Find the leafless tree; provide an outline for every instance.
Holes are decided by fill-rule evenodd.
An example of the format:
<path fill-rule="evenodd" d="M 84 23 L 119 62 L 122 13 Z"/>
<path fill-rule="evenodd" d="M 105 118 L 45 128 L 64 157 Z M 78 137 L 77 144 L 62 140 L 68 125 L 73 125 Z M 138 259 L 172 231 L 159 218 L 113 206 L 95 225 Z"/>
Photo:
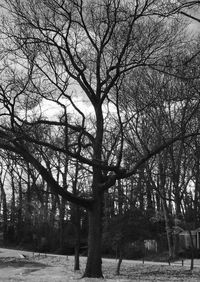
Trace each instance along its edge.
<path fill-rule="evenodd" d="M 2 19 L 1 34 L 1 67 L 0 100 L 2 108 L 0 130 L 0 147 L 20 155 L 37 170 L 55 193 L 64 199 L 87 209 L 89 217 L 88 256 L 84 277 L 102 277 L 101 259 L 102 211 L 105 192 L 119 180 L 131 176 L 150 158 L 177 140 L 187 136 L 187 131 L 181 131 L 177 135 L 167 139 L 148 150 L 138 158 L 134 158 L 131 167 L 126 167 L 124 163 L 124 154 L 126 146 L 124 131 L 127 126 L 128 120 L 124 123 L 125 113 L 120 111 L 119 100 L 124 98 L 122 88 L 128 76 L 137 69 L 155 69 L 169 72 L 170 65 L 166 71 L 166 61 L 169 61 L 169 51 L 175 45 L 174 50 L 182 40 L 179 25 L 180 17 L 175 16 L 180 10 L 180 2 L 151 1 L 95 0 L 90 1 L 74 0 L 51 0 L 43 1 L 19 0 L 15 1 L 4 0 L 3 5 L 6 16 Z M 87 192 L 80 195 L 75 194 L 64 186 L 49 171 L 38 152 L 40 147 L 55 151 L 76 160 L 90 171 Z M 111 135 L 110 153 L 105 155 L 105 133 L 107 129 L 104 118 L 112 118 L 114 114 L 117 118 L 119 127 L 114 136 Z M 67 136 L 59 142 L 52 142 L 46 125 L 55 130 L 55 134 L 59 135 L 59 129 Z M 60 114 L 49 117 L 45 115 L 44 108 L 49 103 Z M 81 109 L 78 102 L 79 99 L 88 101 L 85 109 Z M 94 121 L 94 126 L 91 122 L 91 116 Z M 187 8 L 188 3 L 181 6 Z M 65 143 L 68 138 L 69 142 Z"/>

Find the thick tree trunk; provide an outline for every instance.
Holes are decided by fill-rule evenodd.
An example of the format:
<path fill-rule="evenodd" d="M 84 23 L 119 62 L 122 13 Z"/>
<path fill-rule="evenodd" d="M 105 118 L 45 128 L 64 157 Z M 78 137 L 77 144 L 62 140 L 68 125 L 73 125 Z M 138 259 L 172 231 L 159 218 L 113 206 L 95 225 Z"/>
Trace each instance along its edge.
<path fill-rule="evenodd" d="M 94 202 L 92 206 L 88 211 L 89 220 L 88 243 L 88 255 L 86 267 L 84 277 L 88 277 L 97 278 L 103 277 L 102 270 L 101 248 L 102 240 L 102 223 L 103 213 L 104 193 L 100 191 L 99 183 L 100 185 L 103 181 L 103 178 L 101 169 L 95 166 L 93 168 L 93 180 L 92 189 Z M 101 162 L 102 158 L 102 150 L 103 134 L 104 130 L 103 126 L 104 120 L 103 122 L 102 104 L 100 99 L 98 105 L 95 106 L 96 120 L 96 135 L 93 148 L 93 159 Z M 98 93 L 99 98 L 101 93 Z"/>
<path fill-rule="evenodd" d="M 102 234 L 102 197 L 99 196 L 99 198 L 95 203 L 91 211 L 90 209 L 88 213 L 89 219 L 89 223 L 88 244 L 88 255 L 86 267 L 85 272 L 83 277 L 101 278 L 103 277 L 102 270 L 101 248 Z"/>

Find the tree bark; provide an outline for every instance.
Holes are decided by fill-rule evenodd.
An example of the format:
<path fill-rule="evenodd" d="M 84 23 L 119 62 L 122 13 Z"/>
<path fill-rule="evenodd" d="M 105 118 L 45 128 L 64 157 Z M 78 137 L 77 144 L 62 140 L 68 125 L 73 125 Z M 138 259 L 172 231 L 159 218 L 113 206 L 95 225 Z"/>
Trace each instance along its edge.
<path fill-rule="evenodd" d="M 103 277 L 102 270 L 101 248 L 102 240 L 102 203 L 103 195 L 101 195 L 96 201 L 92 209 L 88 211 L 89 223 L 88 244 L 88 255 L 87 262 L 85 270 L 83 277 L 101 278 Z"/>
<path fill-rule="evenodd" d="M 103 183 L 103 177 L 102 173 L 101 168 L 93 166 L 93 182 L 92 187 L 93 197 L 94 201 L 92 207 L 88 211 L 89 228 L 88 235 L 88 255 L 86 267 L 85 272 L 83 277 L 101 278 L 103 277 L 102 270 L 101 247 L 102 247 L 102 226 L 103 210 L 104 196 L 104 192 L 100 190 L 99 184 Z M 101 101 L 99 99 L 99 103 L 95 105 L 96 121 L 96 137 L 93 146 L 93 159 L 101 162 L 102 158 L 102 150 L 103 134 L 104 130 L 103 126 L 104 124 Z M 99 98 L 101 93 L 98 93 Z"/>

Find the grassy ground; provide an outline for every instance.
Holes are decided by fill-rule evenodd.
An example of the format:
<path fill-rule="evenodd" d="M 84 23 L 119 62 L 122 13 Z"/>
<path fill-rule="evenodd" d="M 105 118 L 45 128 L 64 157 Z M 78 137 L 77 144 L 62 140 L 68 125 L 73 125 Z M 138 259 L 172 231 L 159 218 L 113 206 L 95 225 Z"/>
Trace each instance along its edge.
<path fill-rule="evenodd" d="M 80 279 L 83 273 L 85 265 L 85 258 L 81 258 L 81 270 L 76 272 L 73 271 L 73 257 L 55 256 L 33 256 L 31 255 L 25 258 L 15 257 L 0 257 L 0 281 L 5 282 L 9 281 L 52 282 L 70 282 L 74 281 L 85 282 L 100 282 L 104 281 L 111 282 L 118 281 L 116 282 L 147 281 L 180 281 L 195 282 L 200 281 L 200 268 L 196 268 L 191 272 L 188 266 L 183 267 L 180 265 L 172 265 L 170 266 L 158 264 L 148 264 L 150 263 L 142 264 L 141 262 L 127 261 L 122 262 L 121 271 L 121 275 L 116 277 L 115 273 L 117 261 L 108 259 L 103 260 L 103 266 L 104 280 L 100 279 Z"/>

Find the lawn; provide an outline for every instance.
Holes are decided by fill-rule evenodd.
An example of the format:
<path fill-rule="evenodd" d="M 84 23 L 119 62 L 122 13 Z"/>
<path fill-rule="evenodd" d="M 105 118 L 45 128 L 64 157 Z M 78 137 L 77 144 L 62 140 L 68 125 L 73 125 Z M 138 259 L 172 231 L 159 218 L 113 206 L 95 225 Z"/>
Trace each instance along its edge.
<path fill-rule="evenodd" d="M 25 258 L 15 257 L 0 257 L 0 281 L 4 282 L 9 281 L 52 282 L 70 282 L 74 281 L 85 282 L 100 282 L 104 281 L 113 282 L 144 281 L 188 281 L 186 282 L 200 281 L 200 268 L 196 268 L 192 271 L 190 271 L 188 266 L 174 265 L 151 264 L 147 263 L 143 264 L 142 262 L 126 261 L 122 262 L 121 271 L 121 275 L 116 277 L 115 273 L 117 261 L 112 259 L 103 259 L 103 266 L 104 280 L 100 279 L 85 278 L 80 280 L 84 270 L 86 258 L 81 257 L 81 270 L 76 272 L 73 271 L 73 257 L 55 256 L 49 256 L 41 255 L 34 256 L 31 254 Z"/>

